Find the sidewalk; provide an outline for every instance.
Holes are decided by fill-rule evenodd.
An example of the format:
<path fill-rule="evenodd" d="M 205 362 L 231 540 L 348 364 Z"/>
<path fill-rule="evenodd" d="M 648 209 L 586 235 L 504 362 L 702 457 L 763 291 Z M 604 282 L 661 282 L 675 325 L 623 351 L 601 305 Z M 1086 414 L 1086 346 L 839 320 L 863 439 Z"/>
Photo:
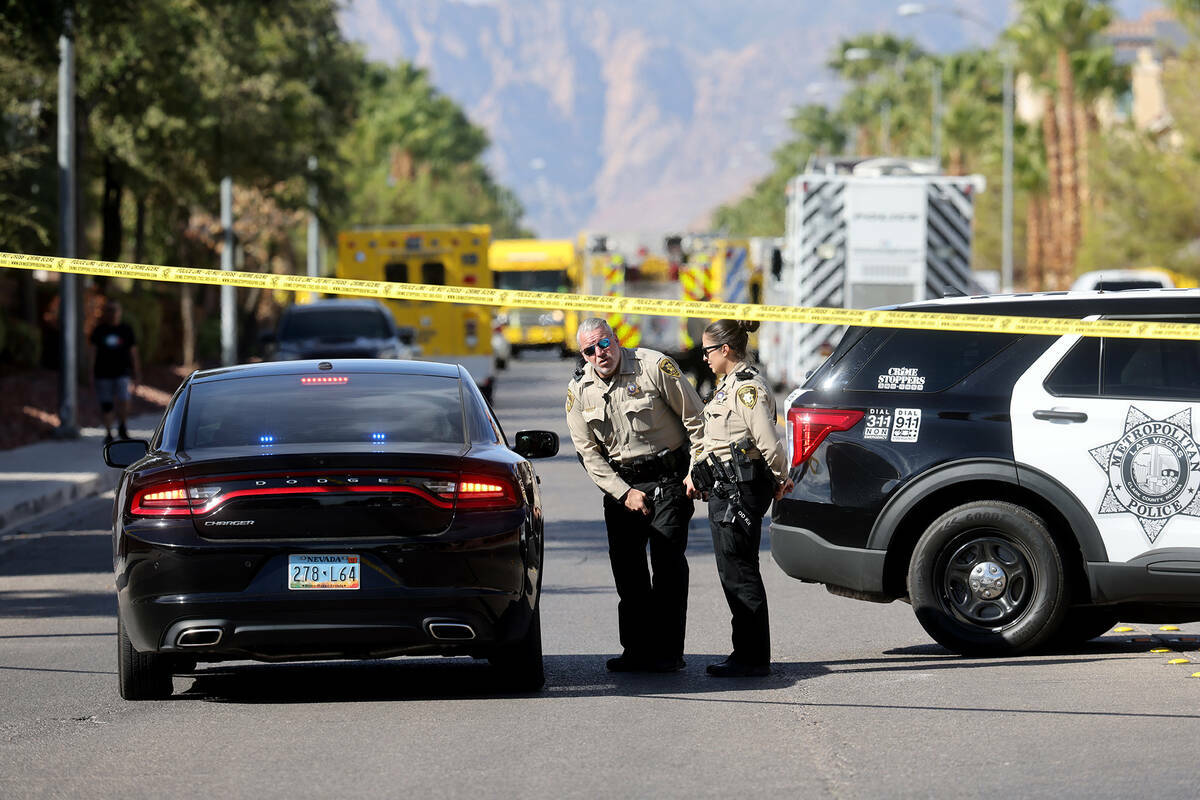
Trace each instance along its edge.
<path fill-rule="evenodd" d="M 81 436 L 73 440 L 45 440 L 31 445 L 0 452 L 0 533 L 11 532 L 14 527 L 39 515 L 62 508 L 79 499 L 110 490 L 117 485 L 122 470 L 106 467 L 102 458 L 104 428 L 83 428 Z M 128 427 L 131 438 L 149 439 L 162 414 L 148 414 L 130 418 Z"/>

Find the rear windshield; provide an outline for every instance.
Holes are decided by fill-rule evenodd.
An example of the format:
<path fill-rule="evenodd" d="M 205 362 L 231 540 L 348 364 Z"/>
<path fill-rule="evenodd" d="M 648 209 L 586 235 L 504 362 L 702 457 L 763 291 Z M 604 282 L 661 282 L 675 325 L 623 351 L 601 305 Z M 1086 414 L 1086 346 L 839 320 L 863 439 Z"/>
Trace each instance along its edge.
<path fill-rule="evenodd" d="M 286 316 L 280 334 L 280 338 L 293 340 L 322 337 L 375 338 L 385 338 L 390 336 L 385 318 L 380 312 L 368 309 L 332 309 L 328 310 L 295 312 Z"/>
<path fill-rule="evenodd" d="M 861 334 L 849 333 L 833 356 L 806 384 L 811 387 L 840 385 L 847 390 L 910 392 L 938 392 L 953 386 L 1019 338 L 1008 334 L 887 329 L 875 328 Z"/>
<path fill-rule="evenodd" d="M 230 379 L 192 385 L 184 424 L 183 443 L 184 450 L 211 448 L 317 443 L 386 444 L 401 442 L 464 443 L 462 400 L 458 378 L 421 375 L 371 374 L 334 375 L 327 373 L 283 375 Z M 345 378 L 345 383 L 311 382 Z"/>

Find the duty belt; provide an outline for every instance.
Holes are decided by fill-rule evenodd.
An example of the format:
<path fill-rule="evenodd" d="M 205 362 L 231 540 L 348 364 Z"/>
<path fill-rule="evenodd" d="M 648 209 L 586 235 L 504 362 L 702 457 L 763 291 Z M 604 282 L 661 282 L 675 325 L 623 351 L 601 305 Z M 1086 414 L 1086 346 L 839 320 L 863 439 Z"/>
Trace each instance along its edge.
<path fill-rule="evenodd" d="M 639 457 L 626 462 L 612 462 L 612 466 L 619 476 L 628 483 L 641 483 L 655 481 L 670 477 L 681 479 L 685 474 L 690 461 L 687 447 L 685 446 L 661 454 Z"/>

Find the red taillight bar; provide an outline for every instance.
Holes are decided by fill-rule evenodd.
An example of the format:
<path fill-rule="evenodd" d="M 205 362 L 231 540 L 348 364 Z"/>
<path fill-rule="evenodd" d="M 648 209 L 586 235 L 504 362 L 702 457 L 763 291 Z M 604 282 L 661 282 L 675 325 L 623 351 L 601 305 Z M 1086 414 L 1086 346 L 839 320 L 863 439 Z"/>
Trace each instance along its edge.
<path fill-rule="evenodd" d="M 350 493 L 399 493 L 417 496 L 436 507 L 447 510 L 455 507 L 498 510 L 521 507 L 522 498 L 510 480 L 499 476 L 466 473 L 459 481 L 435 477 L 425 481 L 424 485 L 297 485 L 230 489 L 222 492 L 216 484 L 239 476 L 208 477 L 203 483 L 188 487 L 180 480 L 150 485 L 135 492 L 129 513 L 139 516 L 171 516 L 204 515 L 212 512 L 227 502 L 240 497 L 257 496 Z"/>
<path fill-rule="evenodd" d="M 863 416 L 863 411 L 827 409 L 790 408 L 787 414 L 788 425 L 791 430 L 792 454 L 791 465 L 796 466 L 807 460 L 831 431 L 847 431 L 860 421 Z"/>

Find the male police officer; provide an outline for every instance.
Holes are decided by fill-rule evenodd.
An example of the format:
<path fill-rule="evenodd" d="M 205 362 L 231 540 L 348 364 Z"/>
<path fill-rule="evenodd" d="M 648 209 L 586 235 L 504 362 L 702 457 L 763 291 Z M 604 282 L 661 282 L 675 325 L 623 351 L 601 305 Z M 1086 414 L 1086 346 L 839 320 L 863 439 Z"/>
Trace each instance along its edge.
<path fill-rule="evenodd" d="M 604 493 L 604 508 L 611 565 L 619 598 L 618 617 L 623 654 L 606 662 L 610 671 L 674 671 L 684 667 L 683 652 L 688 586 L 688 567 L 685 554 L 688 525 L 695 507 L 684 486 L 693 454 L 699 450 L 703 427 L 701 399 L 670 357 L 645 348 L 622 348 L 607 321 L 594 317 L 581 322 L 576 337 L 586 363 L 568 384 L 565 407 L 568 425 L 578 455 L 589 476 Z M 654 578 L 647 569 L 646 549 L 648 542 Z"/>

